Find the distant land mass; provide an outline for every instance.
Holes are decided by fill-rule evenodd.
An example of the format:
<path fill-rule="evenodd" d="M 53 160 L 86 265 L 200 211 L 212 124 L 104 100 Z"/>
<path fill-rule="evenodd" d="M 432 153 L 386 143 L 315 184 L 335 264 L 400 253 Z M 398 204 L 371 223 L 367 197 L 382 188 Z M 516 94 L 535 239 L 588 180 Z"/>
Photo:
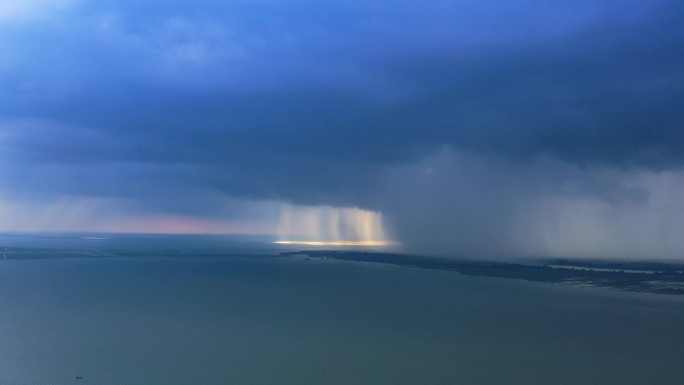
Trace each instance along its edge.
<path fill-rule="evenodd" d="M 580 261 L 561 259 L 541 260 L 535 263 L 516 263 L 451 259 L 391 253 L 352 251 L 317 251 L 285 252 L 281 255 L 304 255 L 309 258 L 316 258 L 406 266 L 429 269 L 453 271 L 466 276 L 492 277 L 523 280 L 533 282 L 558 283 L 586 286 L 603 287 L 627 291 L 679 295 L 684 295 L 684 264 L 657 262 L 646 262 L 587 260 Z"/>
<path fill-rule="evenodd" d="M 507 262 L 441 258 L 398 253 L 342 250 L 316 250 L 290 251 L 271 254 L 253 254 L 247 255 L 239 252 L 211 251 L 206 252 L 168 249 L 152 250 L 88 250 L 68 248 L 53 248 L 5 247 L 0 246 L 0 260 L 58 259 L 67 258 L 147 257 L 243 257 L 284 258 L 298 256 L 312 258 L 403 266 L 436 270 L 452 271 L 467 276 L 491 277 L 549 283 L 571 284 L 577 286 L 602 287 L 626 291 L 676 295 L 684 295 L 684 263 L 676 263 L 636 261 L 550 259 L 515 263 Z"/>

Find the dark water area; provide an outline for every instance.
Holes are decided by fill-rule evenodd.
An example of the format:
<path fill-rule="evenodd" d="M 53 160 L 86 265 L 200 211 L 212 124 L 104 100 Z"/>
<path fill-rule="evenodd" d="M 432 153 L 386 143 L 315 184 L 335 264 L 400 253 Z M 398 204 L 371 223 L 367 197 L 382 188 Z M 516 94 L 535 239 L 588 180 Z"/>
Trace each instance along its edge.
<path fill-rule="evenodd" d="M 190 258 L 174 256 L 152 258 L 132 257 L 0 260 L 0 384 L 461 384 L 664 384 L 677 383 L 684 373 L 680 360 L 684 355 L 684 301 L 681 297 L 458 275 L 452 272 L 376 264 L 294 257 L 239 257 L 197 256 Z"/>

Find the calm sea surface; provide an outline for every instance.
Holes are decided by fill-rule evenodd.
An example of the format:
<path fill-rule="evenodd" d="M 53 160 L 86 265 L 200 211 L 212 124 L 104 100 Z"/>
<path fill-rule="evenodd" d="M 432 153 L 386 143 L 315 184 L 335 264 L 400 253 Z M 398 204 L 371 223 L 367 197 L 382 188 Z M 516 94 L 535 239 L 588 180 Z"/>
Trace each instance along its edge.
<path fill-rule="evenodd" d="M 677 297 L 617 292 L 608 290 L 461 276 L 455 273 L 394 266 L 292 258 L 246 257 L 169 257 L 32 260 L 0 260 L 0 384 L 299 384 L 672 384 L 684 379 L 684 301 Z"/>

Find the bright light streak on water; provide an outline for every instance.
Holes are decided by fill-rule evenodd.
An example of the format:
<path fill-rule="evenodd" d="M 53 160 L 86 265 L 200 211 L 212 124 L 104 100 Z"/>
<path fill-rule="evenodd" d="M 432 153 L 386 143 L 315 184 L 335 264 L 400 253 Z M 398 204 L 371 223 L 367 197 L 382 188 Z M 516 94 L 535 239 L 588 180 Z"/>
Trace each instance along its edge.
<path fill-rule="evenodd" d="M 378 246 L 376 247 L 385 246 L 389 246 L 393 243 L 389 241 L 276 241 L 275 244 L 294 245 L 322 246 Z"/>
<path fill-rule="evenodd" d="M 281 206 L 281 216 L 279 230 L 279 244 L 295 244 L 319 246 L 388 246 L 392 244 L 386 234 L 380 213 L 356 208 L 340 208 L 328 206 L 301 206 L 286 204 Z"/>

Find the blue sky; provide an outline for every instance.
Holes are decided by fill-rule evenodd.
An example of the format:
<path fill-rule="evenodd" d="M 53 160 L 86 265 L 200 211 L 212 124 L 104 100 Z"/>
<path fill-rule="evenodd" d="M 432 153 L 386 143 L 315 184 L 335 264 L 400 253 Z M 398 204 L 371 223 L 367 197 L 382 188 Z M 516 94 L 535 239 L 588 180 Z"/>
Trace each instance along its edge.
<path fill-rule="evenodd" d="M 347 207 L 381 212 L 388 228 L 410 249 L 439 253 L 505 255 L 621 256 L 675 258 L 683 253 L 684 214 L 678 193 L 683 185 L 684 7 L 679 1 L 192 1 L 11 1 L 0 8 L 0 231 L 58 230 L 150 231 L 276 233 L 283 205 Z"/>

